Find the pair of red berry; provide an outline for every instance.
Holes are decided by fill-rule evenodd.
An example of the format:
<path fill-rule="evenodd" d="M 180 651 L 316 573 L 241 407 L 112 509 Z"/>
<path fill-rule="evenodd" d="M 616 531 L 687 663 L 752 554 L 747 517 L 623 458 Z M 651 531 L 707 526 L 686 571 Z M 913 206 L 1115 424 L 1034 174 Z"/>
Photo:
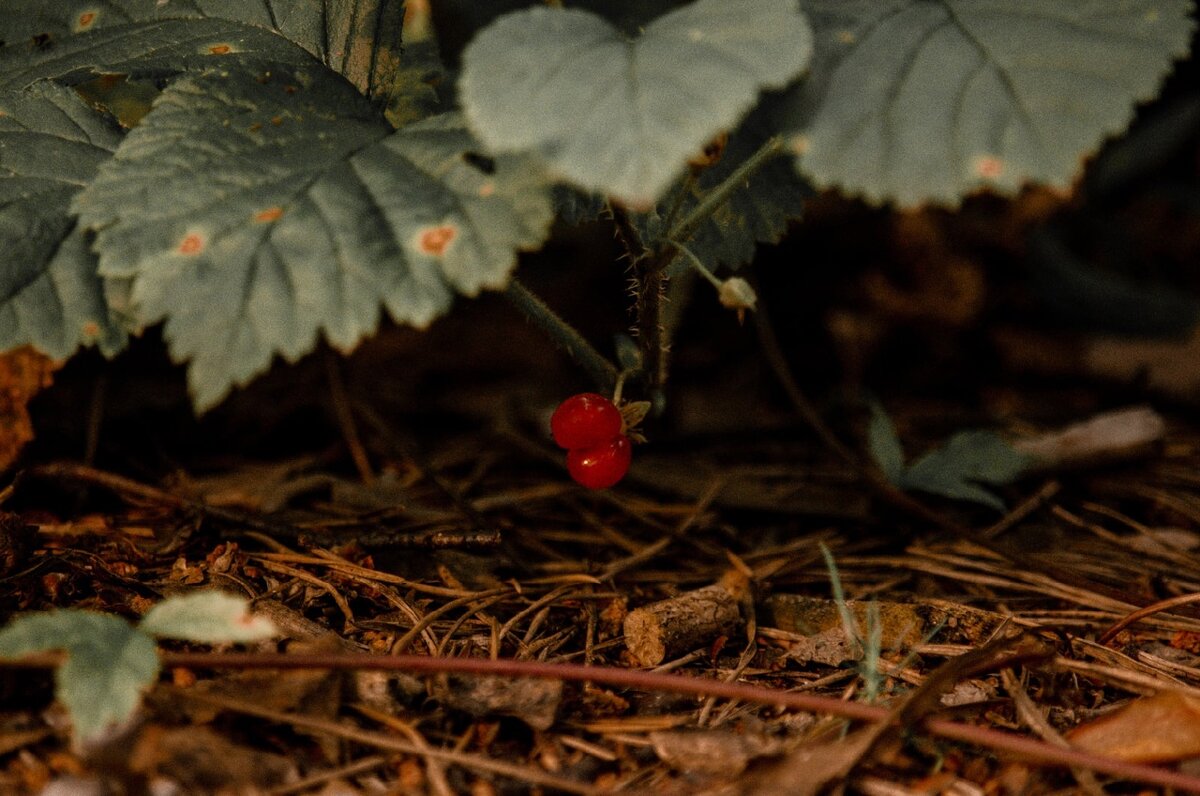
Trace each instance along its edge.
<path fill-rule="evenodd" d="M 610 399 L 595 393 L 583 393 L 572 396 L 561 403 L 551 417 L 551 430 L 555 443 L 567 450 L 567 465 L 569 474 L 578 483 L 590 489 L 601 489 L 613 486 L 623 478 L 630 466 L 632 449 L 623 414 Z"/>

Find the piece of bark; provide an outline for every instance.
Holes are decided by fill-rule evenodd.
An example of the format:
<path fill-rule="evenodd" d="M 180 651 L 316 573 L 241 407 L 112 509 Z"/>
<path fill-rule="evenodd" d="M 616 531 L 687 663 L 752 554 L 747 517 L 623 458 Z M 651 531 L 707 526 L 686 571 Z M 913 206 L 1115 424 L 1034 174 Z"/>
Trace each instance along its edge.
<path fill-rule="evenodd" d="M 731 571 L 717 583 L 633 610 L 626 617 L 624 623 L 624 640 L 629 651 L 642 666 L 656 666 L 671 657 L 690 651 L 723 635 L 728 636 L 743 625 L 740 604 L 749 591 L 749 581 L 741 572 Z"/>
<path fill-rule="evenodd" d="M 882 647 L 887 650 L 906 650 L 931 638 L 936 631 L 940 642 L 976 644 L 986 640 L 1006 619 L 1001 615 L 946 601 L 930 600 L 922 603 L 874 602 Z M 861 659 L 863 651 L 857 640 L 847 638 L 838 605 L 834 600 L 787 594 L 777 594 L 766 600 L 766 621 L 770 626 L 799 636 L 788 641 L 788 659 L 834 666 Z M 868 633 L 868 607 L 872 603 L 850 600 L 845 605 L 864 636 Z"/>

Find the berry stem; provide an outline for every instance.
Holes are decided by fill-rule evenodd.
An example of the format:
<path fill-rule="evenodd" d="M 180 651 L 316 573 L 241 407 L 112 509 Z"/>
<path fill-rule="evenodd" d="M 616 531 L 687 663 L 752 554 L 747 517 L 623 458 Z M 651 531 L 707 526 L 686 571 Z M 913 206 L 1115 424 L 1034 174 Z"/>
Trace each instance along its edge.
<path fill-rule="evenodd" d="M 700 274 L 719 291 L 722 286 L 721 280 L 714 275 L 700 260 L 692 251 L 683 244 L 673 240 L 669 240 L 668 243 L 673 246 L 681 253 L 682 253 L 695 270 Z"/>
<path fill-rule="evenodd" d="M 505 292 L 506 297 L 531 321 L 545 332 L 573 359 L 585 370 L 601 392 L 610 393 L 616 383 L 618 369 L 588 342 L 577 330 L 556 313 L 540 298 L 530 291 L 516 277 L 511 277 Z"/>

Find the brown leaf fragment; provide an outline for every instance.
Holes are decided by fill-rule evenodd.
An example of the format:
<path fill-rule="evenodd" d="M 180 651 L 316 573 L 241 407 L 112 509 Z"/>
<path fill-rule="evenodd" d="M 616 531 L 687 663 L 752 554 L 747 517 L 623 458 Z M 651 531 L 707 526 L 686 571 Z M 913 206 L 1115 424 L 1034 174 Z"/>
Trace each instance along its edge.
<path fill-rule="evenodd" d="M 649 738 L 656 755 L 678 772 L 692 774 L 706 774 L 734 776 L 740 775 L 751 761 L 757 758 L 781 754 L 785 748 L 785 740 L 756 732 L 740 733 L 727 730 L 669 730 L 650 733 Z"/>
<path fill-rule="evenodd" d="M 776 793 L 792 796 L 815 796 L 831 783 L 844 780 L 876 740 L 878 733 L 870 726 L 834 742 L 813 744 L 795 749 L 777 761 L 751 770 L 740 781 L 741 793 L 746 795 Z"/>
<path fill-rule="evenodd" d="M 1163 691 L 1155 695 L 1137 699 L 1124 708 L 1074 728 L 1066 737 L 1076 748 L 1125 761 L 1139 763 L 1164 763 L 1200 756 L 1200 699 L 1179 692 Z"/>
<path fill-rule="evenodd" d="M 22 347 L 0 355 L 0 470 L 6 469 L 14 463 L 23 447 L 35 437 L 28 409 L 28 404 L 33 397 L 52 383 L 52 375 L 63 363 L 54 361 L 28 347 Z"/>
<path fill-rule="evenodd" d="M 132 750 L 129 762 L 130 771 L 152 778 L 164 778 L 175 783 L 180 791 L 190 793 L 243 793 L 258 792 L 262 788 L 282 785 L 298 778 L 294 764 L 285 757 L 234 744 L 208 727 L 190 727 L 171 729 L 152 725 L 142 733 Z"/>
<path fill-rule="evenodd" d="M 498 677 L 451 676 L 436 679 L 432 689 L 433 696 L 448 707 L 465 712 L 476 717 L 509 716 L 519 719 L 536 730 L 547 730 L 553 723 L 562 697 L 563 683 L 558 680 Z"/>

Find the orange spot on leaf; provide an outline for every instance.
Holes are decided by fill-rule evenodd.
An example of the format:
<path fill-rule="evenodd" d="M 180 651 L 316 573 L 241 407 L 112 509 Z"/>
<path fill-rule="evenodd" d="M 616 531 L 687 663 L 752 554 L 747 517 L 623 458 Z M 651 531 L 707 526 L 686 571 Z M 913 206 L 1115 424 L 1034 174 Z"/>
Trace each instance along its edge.
<path fill-rule="evenodd" d="M 418 244 L 421 251 L 432 256 L 439 256 L 443 255 L 458 233 L 455 227 L 446 225 L 427 229 L 420 233 L 418 240 Z"/>
<path fill-rule="evenodd" d="M 480 187 L 477 194 L 482 198 L 486 198 L 491 196 L 495 193 L 496 189 L 495 183 L 490 181 L 485 181 Z"/>
<path fill-rule="evenodd" d="M 204 249 L 205 245 L 203 237 L 196 233 L 189 233 L 182 239 L 177 248 L 178 253 L 186 255 L 194 255 L 199 253 Z"/>
<path fill-rule="evenodd" d="M 232 47 L 228 44 L 216 44 L 218 45 L 213 45 L 208 48 L 210 54 L 217 55 L 223 55 L 228 54 L 232 51 Z"/>
<path fill-rule="evenodd" d="M 975 161 L 974 166 L 975 175 L 988 180 L 999 178 L 1003 173 L 1004 169 L 1004 163 L 999 157 L 988 155 L 978 157 Z"/>
<path fill-rule="evenodd" d="M 280 126 L 283 122 L 282 116 L 276 116 L 271 118 L 271 124 L 275 126 Z"/>
<path fill-rule="evenodd" d="M 100 327 L 97 322 L 88 320 L 84 323 L 82 328 L 82 332 L 85 338 L 90 339 L 98 337 L 100 333 Z"/>
<path fill-rule="evenodd" d="M 97 13 L 94 11 L 89 11 L 79 14 L 81 15 L 77 18 L 76 29 L 78 31 L 85 30 L 93 25 L 97 17 Z"/>
<path fill-rule="evenodd" d="M 254 221 L 261 223 L 266 223 L 273 222 L 281 218 L 284 212 L 281 207 L 275 206 L 260 211 L 254 215 Z"/>

